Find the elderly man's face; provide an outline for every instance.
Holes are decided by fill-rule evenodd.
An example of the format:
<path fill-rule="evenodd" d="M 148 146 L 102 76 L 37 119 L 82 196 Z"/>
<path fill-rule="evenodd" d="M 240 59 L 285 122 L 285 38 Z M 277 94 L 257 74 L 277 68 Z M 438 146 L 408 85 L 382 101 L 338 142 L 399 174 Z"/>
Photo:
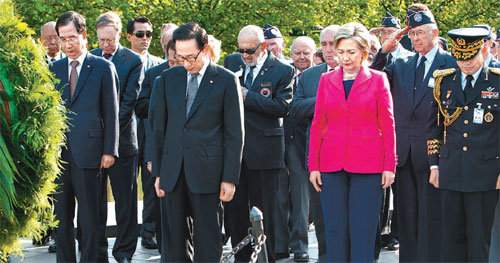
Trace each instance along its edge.
<path fill-rule="evenodd" d="M 48 56 L 53 57 L 60 51 L 61 47 L 61 43 L 54 27 L 53 27 L 49 25 L 44 27 L 42 33 L 40 37 L 40 39 L 44 47 L 48 48 Z"/>
<path fill-rule="evenodd" d="M 267 49 L 273 53 L 277 58 L 282 58 L 283 56 L 282 51 L 283 53 L 284 47 L 284 43 L 283 38 L 273 38 L 271 39 L 266 39 L 267 47 Z"/>
<path fill-rule="evenodd" d="M 117 48 L 119 43 L 120 35 L 121 37 L 121 32 L 117 30 L 114 26 L 108 25 L 110 26 L 104 26 L 97 28 L 97 34 L 99 46 L 102 50 L 104 54 L 113 54 Z"/>
<path fill-rule="evenodd" d="M 260 43 L 259 42 L 257 38 L 247 37 L 240 37 L 238 40 L 238 48 L 247 52 L 240 52 L 243 62 L 248 66 L 255 66 L 260 58 L 265 54 L 266 44 L 266 42 Z M 254 51 L 253 53 L 251 52 Z"/>
<path fill-rule="evenodd" d="M 411 29 L 409 30 L 408 35 L 412 41 L 415 51 L 423 55 L 427 54 L 431 50 L 434 48 L 439 31 L 436 29 L 432 29 L 429 24 L 425 24 Z"/>
<path fill-rule="evenodd" d="M 335 51 L 334 44 L 334 37 L 336 33 L 335 31 L 327 30 L 329 31 L 324 31 L 322 35 L 320 41 L 325 62 L 332 68 L 334 68 L 338 66 L 338 62 Z"/>
<path fill-rule="evenodd" d="M 301 72 L 310 67 L 311 67 L 313 59 L 314 53 L 314 47 L 309 46 L 307 43 L 303 42 L 298 42 L 293 45 L 293 49 L 291 55 L 291 57 L 293 61 L 296 68 Z"/>
<path fill-rule="evenodd" d="M 382 45 L 392 34 L 398 30 L 398 28 L 394 27 L 382 27 L 379 33 L 380 35 L 380 41 Z"/>

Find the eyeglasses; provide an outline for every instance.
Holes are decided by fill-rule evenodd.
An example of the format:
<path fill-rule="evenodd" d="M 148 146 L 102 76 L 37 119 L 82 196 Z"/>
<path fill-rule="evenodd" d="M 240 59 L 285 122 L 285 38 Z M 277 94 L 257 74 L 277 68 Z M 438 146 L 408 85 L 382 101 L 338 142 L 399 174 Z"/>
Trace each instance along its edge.
<path fill-rule="evenodd" d="M 73 36 L 65 37 L 59 37 L 59 39 L 62 44 L 71 43 L 69 44 L 74 44 L 78 42 L 78 36 L 71 35 Z"/>
<path fill-rule="evenodd" d="M 137 31 L 135 34 L 136 37 L 139 38 L 143 38 L 145 34 L 147 38 L 152 37 L 152 31 Z"/>
<path fill-rule="evenodd" d="M 431 31 L 417 30 L 415 31 L 409 31 L 408 34 L 409 37 L 418 38 L 422 37 L 425 33 L 429 32 Z"/>
<path fill-rule="evenodd" d="M 45 42 L 49 43 L 53 41 L 56 42 L 60 42 L 60 40 L 58 36 L 54 35 L 55 36 L 48 36 L 43 38 L 44 42 Z"/>
<path fill-rule="evenodd" d="M 202 47 L 195 57 L 191 56 L 185 57 L 181 55 L 176 54 L 174 57 L 179 63 L 183 63 L 184 61 L 188 61 L 190 63 L 195 62 L 203 49 Z"/>
<path fill-rule="evenodd" d="M 105 44 L 106 42 L 110 44 L 114 44 L 116 41 L 116 39 L 115 38 L 111 39 L 102 38 L 98 38 L 98 42 L 102 43 L 100 44 Z"/>
<path fill-rule="evenodd" d="M 259 48 L 262 44 L 263 43 L 258 43 L 260 44 L 256 47 L 252 49 L 247 49 L 237 48 L 237 52 L 242 53 L 242 54 L 245 53 L 250 54 L 250 55 L 255 53 Z"/>

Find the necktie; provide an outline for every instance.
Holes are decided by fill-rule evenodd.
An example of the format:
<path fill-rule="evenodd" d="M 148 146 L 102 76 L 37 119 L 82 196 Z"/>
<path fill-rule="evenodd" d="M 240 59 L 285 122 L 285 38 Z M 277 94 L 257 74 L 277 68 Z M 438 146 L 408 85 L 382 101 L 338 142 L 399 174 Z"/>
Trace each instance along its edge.
<path fill-rule="evenodd" d="M 187 87 L 186 106 L 186 115 L 187 117 L 193 103 L 195 97 L 197 93 L 198 87 L 198 82 L 197 78 L 199 74 L 200 73 L 193 73 L 195 74 L 190 74 L 190 78 Z"/>
<path fill-rule="evenodd" d="M 51 61 L 52 63 L 56 61 L 54 58 L 51 58 Z"/>
<path fill-rule="evenodd" d="M 256 66 L 251 66 L 246 78 L 245 82 L 245 86 L 247 89 L 251 89 L 251 88 L 253 81 L 253 72 Z"/>
<path fill-rule="evenodd" d="M 113 54 L 105 54 L 107 53 L 103 54 L 103 57 L 108 60 L 109 60 L 112 55 Z"/>
<path fill-rule="evenodd" d="M 80 63 L 76 60 L 75 60 L 70 63 L 71 67 L 70 79 L 69 83 L 70 89 L 70 99 L 72 99 L 76 86 L 78 79 L 78 73 L 76 68 L 79 64 Z"/>
<path fill-rule="evenodd" d="M 391 63 L 393 62 L 393 58 L 392 54 L 389 54 L 388 58 L 388 62 Z"/>
<path fill-rule="evenodd" d="M 464 90 L 464 94 L 466 101 L 467 99 L 467 98 L 471 96 L 473 89 L 472 80 L 475 78 L 471 75 L 467 75 L 466 78 L 466 84 Z"/>
<path fill-rule="evenodd" d="M 299 80 L 300 78 L 302 74 L 302 73 L 301 71 L 298 75 Z"/>
<path fill-rule="evenodd" d="M 414 89 L 413 94 L 414 94 L 413 98 L 415 98 L 415 94 L 422 86 L 425 74 L 425 64 L 426 58 L 427 57 L 423 56 L 422 57 L 416 71 L 415 76 L 414 84 Z"/>

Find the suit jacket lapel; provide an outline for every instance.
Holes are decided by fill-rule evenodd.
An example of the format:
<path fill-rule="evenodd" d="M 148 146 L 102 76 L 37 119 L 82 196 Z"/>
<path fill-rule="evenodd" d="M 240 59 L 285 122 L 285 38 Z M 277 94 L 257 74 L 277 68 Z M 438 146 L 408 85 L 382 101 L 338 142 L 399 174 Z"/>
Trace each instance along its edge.
<path fill-rule="evenodd" d="M 186 119 L 186 122 L 190 119 L 192 115 L 196 112 L 200 105 L 205 99 L 207 96 L 213 89 L 215 85 L 215 81 L 217 73 L 217 68 L 211 63 L 210 63 L 205 72 L 202 79 L 197 92 L 194 100 L 188 115 Z"/>
<path fill-rule="evenodd" d="M 251 90 L 256 90 L 259 86 L 267 77 L 269 75 L 272 73 L 276 58 L 272 54 L 271 52 L 267 51 L 268 53 L 268 57 L 264 63 L 262 67 L 255 78 L 252 84 Z"/>
<path fill-rule="evenodd" d="M 407 96 L 409 103 L 412 107 L 413 109 L 413 97 L 415 82 L 415 77 L 416 67 L 418 59 L 419 54 L 417 53 L 409 59 L 405 74 L 406 78 L 402 77 L 405 79 L 405 84 L 404 82 L 406 88 Z"/>
<path fill-rule="evenodd" d="M 81 91 L 85 84 L 90 72 L 91 72 L 92 68 L 92 58 L 88 53 L 82 65 L 75 90 L 73 96 L 71 100 L 71 105 L 76 100 Z"/>
<path fill-rule="evenodd" d="M 342 96 L 336 96 L 338 103 L 345 109 L 347 109 L 347 103 L 345 99 L 345 93 L 343 83 L 343 74 L 342 69 L 339 69 L 330 74 L 326 75 L 328 76 L 328 81 L 329 81 L 331 85 L 327 85 L 326 87 L 331 86 L 332 89 L 334 89 L 334 94 L 338 94 Z"/>
<path fill-rule="evenodd" d="M 68 70 L 69 66 L 68 62 L 68 58 L 64 58 L 65 62 L 61 64 L 62 70 L 61 68 L 62 73 L 60 76 L 60 82 L 58 85 L 58 90 L 62 92 L 62 97 L 65 103 L 65 105 L 69 105 L 70 101 L 69 81 L 68 78 L 69 73 Z"/>
<path fill-rule="evenodd" d="M 440 69 L 445 67 L 445 61 L 441 53 L 441 50 L 439 49 L 436 54 L 432 64 L 424 78 L 422 85 L 422 87 L 418 87 L 415 96 L 415 104 L 414 106 L 418 105 L 425 95 L 425 94 L 431 90 L 428 86 L 430 77 L 431 78 L 433 78 L 433 73 L 436 69 Z"/>
<path fill-rule="evenodd" d="M 112 61 L 114 64 L 118 72 L 118 70 L 125 61 L 124 57 L 122 57 L 126 54 L 120 51 L 122 51 L 122 47 L 120 44 L 117 48 L 117 50 L 114 55 L 112 59 Z"/>

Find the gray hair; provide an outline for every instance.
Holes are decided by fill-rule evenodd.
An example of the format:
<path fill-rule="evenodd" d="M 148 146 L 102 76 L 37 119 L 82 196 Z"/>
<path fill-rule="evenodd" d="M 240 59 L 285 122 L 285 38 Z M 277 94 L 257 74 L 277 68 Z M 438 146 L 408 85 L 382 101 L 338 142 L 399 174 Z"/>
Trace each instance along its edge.
<path fill-rule="evenodd" d="M 46 23 L 41 26 L 40 32 L 40 36 L 43 35 L 43 31 L 45 27 L 50 26 L 51 26 L 55 29 L 56 22 L 54 21 L 50 21 Z"/>
<path fill-rule="evenodd" d="M 330 31 L 334 32 L 333 36 L 334 34 L 335 36 L 337 32 L 340 27 L 340 25 L 333 24 L 335 25 L 330 25 L 323 29 L 320 33 L 320 42 L 322 42 L 323 37 L 324 33 Z"/>
<path fill-rule="evenodd" d="M 315 52 L 315 41 L 311 38 L 307 36 L 300 36 L 293 40 L 293 41 L 290 47 L 290 52 L 293 53 L 294 45 L 299 42 L 306 43 L 304 44 L 308 45 L 313 53 Z"/>
<path fill-rule="evenodd" d="M 243 37 L 247 38 L 248 37 L 254 38 L 260 42 L 258 43 L 262 43 L 265 42 L 264 34 L 262 28 L 259 27 L 255 25 L 247 25 L 241 29 L 239 33 L 238 38 L 239 39 Z"/>
<path fill-rule="evenodd" d="M 96 24 L 96 29 L 106 26 L 113 26 L 117 31 L 121 32 L 122 28 L 122 23 L 120 18 L 118 14 L 112 11 L 110 11 L 100 15 L 97 19 Z"/>

